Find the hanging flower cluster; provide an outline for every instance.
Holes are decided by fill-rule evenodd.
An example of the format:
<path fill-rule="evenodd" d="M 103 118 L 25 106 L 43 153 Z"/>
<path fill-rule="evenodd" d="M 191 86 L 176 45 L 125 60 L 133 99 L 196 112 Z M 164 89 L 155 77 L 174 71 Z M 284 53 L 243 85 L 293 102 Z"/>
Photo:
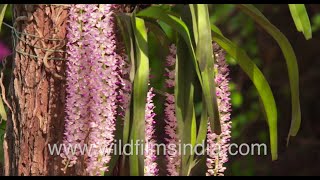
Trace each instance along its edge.
<path fill-rule="evenodd" d="M 216 74 L 215 79 L 216 89 L 216 93 L 218 104 L 218 108 L 220 116 L 221 129 L 221 133 L 222 134 L 218 135 L 212 132 L 210 127 L 210 123 L 208 123 L 207 144 L 208 142 L 207 149 L 209 156 L 206 162 L 208 169 L 206 176 L 223 176 L 226 168 L 222 165 L 228 161 L 228 156 L 227 152 L 228 152 L 229 143 L 231 136 L 231 130 L 230 132 L 231 127 L 230 114 L 231 110 L 229 86 L 228 87 L 229 81 L 228 77 L 229 73 L 229 70 L 225 60 L 225 52 L 215 43 L 213 43 L 213 49 L 216 62 L 215 65 L 215 70 Z"/>
<path fill-rule="evenodd" d="M 179 175 L 180 163 L 180 155 L 179 155 L 177 150 L 172 148 L 171 144 L 175 144 L 176 146 L 174 147 L 178 147 L 179 138 L 178 137 L 177 121 L 175 113 L 175 99 L 174 94 L 168 93 L 166 93 L 165 113 L 165 123 L 166 121 L 165 132 L 168 138 L 165 138 L 167 143 L 167 151 L 166 155 L 167 161 L 167 170 L 169 174 L 167 175 L 172 176 L 177 176 Z M 169 48 L 170 52 L 166 59 L 166 65 L 167 67 L 165 68 L 166 72 L 165 76 L 167 76 L 166 83 L 167 88 L 172 91 L 174 89 L 175 83 L 175 71 L 176 51 L 176 47 L 173 43 Z"/>
<path fill-rule="evenodd" d="M 117 106 L 119 99 L 118 89 L 123 82 L 119 68 L 123 63 L 123 59 L 120 55 L 116 53 L 116 42 L 115 27 L 113 13 L 114 5 L 110 4 L 79 4 L 71 6 L 70 10 L 68 23 L 69 23 L 67 36 L 68 40 L 68 59 L 67 82 L 66 119 L 64 144 L 71 144 L 74 148 L 76 144 L 82 147 L 85 145 L 90 145 L 90 151 L 87 158 L 87 172 L 91 175 L 101 175 L 102 172 L 108 171 L 108 164 L 110 160 L 114 138 L 115 124 L 117 112 Z M 75 164 L 80 153 L 78 150 L 76 153 L 66 152 L 62 155 L 64 159 L 63 163 L 70 168 Z"/>
<path fill-rule="evenodd" d="M 80 150 L 85 147 L 90 151 L 83 157 L 87 173 L 91 175 L 100 175 L 109 170 L 108 165 L 111 159 L 115 137 L 116 119 L 123 117 L 130 106 L 132 87 L 129 77 L 130 66 L 127 55 L 120 51 L 119 45 L 116 39 L 114 12 L 116 5 L 108 4 L 80 4 L 71 6 L 68 21 L 67 48 L 68 57 L 67 66 L 67 89 L 65 129 L 63 143 L 71 148 L 64 148 L 64 152 L 61 156 L 66 169 L 75 165 L 80 157 L 84 155 Z M 223 175 L 226 168 L 222 166 L 228 161 L 227 152 L 231 126 L 230 117 L 231 106 L 229 96 L 228 79 L 229 71 L 225 59 L 225 54 L 215 42 L 213 48 L 215 59 L 215 74 L 216 92 L 221 120 L 222 133 L 218 135 L 212 132 L 208 122 L 207 141 L 207 150 L 209 154 L 206 163 L 208 168 L 207 175 Z M 165 94 L 165 106 L 164 111 L 165 131 L 167 170 L 169 176 L 178 176 L 180 171 L 181 156 L 178 152 L 177 147 L 179 146 L 178 127 L 175 108 L 175 97 L 173 92 L 175 85 L 176 46 L 172 44 L 169 48 L 170 52 L 166 59 L 165 78 L 165 84 L 168 90 Z M 159 169 L 156 159 L 155 115 L 154 110 L 155 106 L 153 100 L 155 95 L 151 86 L 147 94 L 145 112 L 145 144 L 144 175 L 153 176 L 159 175 Z M 176 149 L 172 149 L 173 145 L 175 145 Z"/>
<path fill-rule="evenodd" d="M 145 112 L 145 149 L 144 156 L 145 154 L 144 167 L 144 174 L 147 176 L 157 176 L 158 174 L 158 169 L 156 161 L 156 151 L 155 147 L 156 141 L 154 136 L 155 132 L 155 125 L 156 121 L 154 119 L 155 115 L 154 110 L 155 107 L 153 102 L 153 98 L 155 95 L 153 92 L 153 88 L 150 88 L 150 89 L 147 94 L 147 100 Z"/>
<path fill-rule="evenodd" d="M 90 98 L 89 95 L 88 81 L 86 80 L 88 77 L 87 71 L 88 72 L 87 60 L 85 57 L 85 53 L 83 50 L 83 42 L 81 41 L 83 37 L 82 27 L 83 22 L 79 19 L 84 19 L 84 15 L 81 11 L 81 9 L 84 9 L 84 5 L 72 5 L 70 8 L 69 15 L 68 24 L 69 22 L 67 37 L 68 41 L 67 44 L 68 49 L 67 51 L 68 55 L 67 68 L 67 75 L 66 79 L 67 83 L 66 115 L 65 124 L 64 143 L 72 147 L 77 145 L 83 146 L 86 138 L 89 127 L 88 123 L 89 119 L 89 115 L 88 106 Z M 63 163 L 66 166 L 64 170 L 68 167 L 72 167 L 76 163 L 77 157 L 81 154 L 78 150 L 75 154 L 70 152 L 65 152 L 60 155 L 64 158 Z"/>

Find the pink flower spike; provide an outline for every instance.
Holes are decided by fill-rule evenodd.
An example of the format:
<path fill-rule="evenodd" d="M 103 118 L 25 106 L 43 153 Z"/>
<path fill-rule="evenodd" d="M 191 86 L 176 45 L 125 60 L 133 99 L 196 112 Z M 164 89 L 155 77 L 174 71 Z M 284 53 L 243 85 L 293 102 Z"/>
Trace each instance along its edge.
<path fill-rule="evenodd" d="M 165 112 L 165 120 L 166 124 L 165 128 L 165 132 L 167 136 L 165 139 L 167 143 L 167 153 L 166 151 L 167 167 L 168 175 L 171 176 L 177 176 L 179 175 L 180 167 L 180 156 L 177 152 L 177 148 L 175 149 L 171 147 L 173 146 L 178 147 L 179 140 L 178 137 L 177 121 L 175 113 L 175 98 L 174 94 L 167 93 L 166 95 Z M 168 78 L 165 80 L 166 86 L 169 90 L 173 90 L 175 85 L 175 71 L 176 51 L 176 47 L 173 43 L 169 48 L 170 52 L 166 59 L 166 71 L 165 76 Z"/>
<path fill-rule="evenodd" d="M 207 145 L 208 157 L 206 163 L 208 170 L 206 174 L 208 176 L 223 176 L 226 169 L 223 165 L 228 161 L 228 156 L 227 152 L 228 152 L 229 143 L 231 136 L 231 125 L 230 116 L 231 108 L 230 97 L 229 99 L 230 94 L 228 84 L 228 79 L 229 71 L 228 66 L 225 59 L 225 52 L 215 43 L 213 43 L 213 49 L 216 62 L 215 65 L 215 72 L 217 72 L 215 77 L 216 89 L 216 93 L 218 104 L 218 108 L 220 115 L 220 120 L 222 133 L 219 135 L 217 135 L 211 131 L 210 125 L 209 121 L 208 124 L 207 139 L 208 147 Z"/>
<path fill-rule="evenodd" d="M 86 145 L 90 150 L 86 155 L 86 159 L 85 164 L 88 175 L 103 175 L 104 172 L 109 170 L 109 164 L 113 150 L 113 144 L 115 137 L 115 133 L 118 105 L 123 109 L 126 108 L 124 103 L 128 104 L 128 94 L 130 90 L 122 87 L 132 87 L 123 79 L 126 66 L 123 57 L 117 53 L 117 44 L 114 12 L 115 4 L 79 4 L 75 5 L 71 5 L 68 22 L 67 47 L 68 58 L 67 65 L 67 89 L 65 131 L 64 136 L 64 144 L 69 145 L 79 144 L 83 149 Z M 63 162 L 66 167 L 71 167 L 76 163 L 81 153 L 77 147 L 77 152 L 73 154 L 69 152 L 64 152 L 63 158 Z"/>
<path fill-rule="evenodd" d="M 147 176 L 157 176 L 158 174 L 158 169 L 156 161 L 156 145 L 155 147 L 156 140 L 154 139 L 155 129 L 155 123 L 154 118 L 155 114 L 153 111 L 155 107 L 153 102 L 153 98 L 155 95 L 153 92 L 153 88 L 150 88 L 150 89 L 147 94 L 147 100 L 145 112 L 145 142 L 146 142 L 145 146 L 145 150 L 144 171 L 144 175 Z"/>

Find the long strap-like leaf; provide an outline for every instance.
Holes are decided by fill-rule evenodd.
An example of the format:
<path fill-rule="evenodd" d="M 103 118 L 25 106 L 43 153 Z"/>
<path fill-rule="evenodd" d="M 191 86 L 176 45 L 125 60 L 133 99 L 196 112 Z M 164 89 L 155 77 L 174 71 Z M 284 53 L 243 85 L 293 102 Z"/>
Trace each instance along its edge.
<path fill-rule="evenodd" d="M 301 122 L 301 112 L 300 108 L 299 89 L 299 73 L 297 59 L 293 49 L 290 43 L 283 33 L 281 33 L 279 29 L 269 22 L 267 18 L 256 8 L 252 5 L 246 4 L 237 5 L 242 11 L 248 15 L 253 18 L 253 20 L 266 30 L 278 43 L 282 51 L 286 61 L 289 76 L 291 92 L 292 106 L 292 118 L 291 125 L 288 137 L 288 142 L 290 136 L 296 136 L 299 130 Z"/>
<path fill-rule="evenodd" d="M 209 119 L 213 121 L 212 126 L 217 125 L 213 128 L 215 132 L 219 134 L 221 130 L 220 131 L 220 126 L 218 114 L 214 112 L 217 111 L 217 105 L 213 105 L 216 101 L 214 99 L 215 95 L 214 91 L 215 91 L 213 83 L 214 79 L 211 78 L 214 77 L 213 68 L 211 72 L 211 66 L 203 66 L 206 68 L 199 68 L 198 62 L 202 67 L 203 61 L 205 65 L 206 63 L 203 59 L 207 59 L 208 56 L 203 57 L 201 52 L 198 53 L 200 57 L 197 57 L 193 46 L 189 30 L 185 23 L 181 20 L 175 16 L 169 14 L 164 10 L 159 7 L 153 6 L 139 12 L 136 16 L 152 18 L 159 20 L 164 22 L 169 25 L 182 36 L 188 46 L 189 52 L 194 64 L 195 70 L 198 76 L 199 81 L 203 90 L 207 97 L 208 111 Z M 205 25 L 198 23 L 201 27 L 206 27 L 204 28 L 210 29 L 210 25 L 208 23 L 208 13 L 206 4 L 198 6 L 205 12 L 200 13 L 202 14 L 206 23 Z M 198 18 L 197 21 L 201 20 L 202 22 L 202 18 Z M 205 79 L 204 81 L 202 75 L 205 75 Z M 209 33 L 203 33 L 208 35 Z M 205 39 L 203 36 L 201 39 Z M 211 56 L 211 62 L 213 61 Z M 201 61 L 197 60 L 202 59 Z M 202 69 L 202 72 L 199 71 Z M 198 48 L 201 49 L 203 48 Z"/>
<path fill-rule="evenodd" d="M 288 5 L 293 19 L 295 24 L 298 31 L 303 33 L 305 37 L 306 40 L 308 40 L 312 38 L 312 30 L 309 18 L 304 4 L 290 4 Z"/>
<path fill-rule="evenodd" d="M 193 103 L 194 93 L 194 83 L 193 79 L 194 75 L 194 70 L 191 57 L 186 54 L 185 51 L 187 45 L 179 35 L 177 46 L 176 72 L 175 98 L 176 106 L 176 114 L 178 125 L 179 138 L 182 142 L 182 145 L 192 144 L 194 134 L 192 134 L 196 125 L 192 122 L 195 122 L 194 102 Z M 192 151 L 189 147 L 182 150 L 186 151 L 181 154 L 181 166 L 180 175 L 186 176 L 188 172 L 188 163 L 191 158 Z"/>
<path fill-rule="evenodd" d="M 148 89 L 149 71 L 149 67 L 147 35 L 145 24 L 143 19 L 132 16 L 132 22 L 135 39 L 136 65 L 136 71 L 134 79 L 133 88 L 133 120 L 131 133 L 130 137 L 134 144 L 139 143 L 141 147 L 137 149 L 136 147 L 131 150 L 133 154 L 129 157 L 130 167 L 130 175 L 136 176 L 144 174 L 144 162 L 143 149 L 141 146 L 142 142 L 144 142 L 145 132 L 145 110 L 147 94 Z"/>
<path fill-rule="evenodd" d="M 0 33 L 1 31 L 2 24 L 5 14 L 5 10 L 6 12 L 7 6 L 9 4 L 4 4 L 0 5 Z"/>
<path fill-rule="evenodd" d="M 259 69 L 253 62 L 246 53 L 246 52 L 234 44 L 229 40 L 222 35 L 220 31 L 216 31 L 217 27 L 212 28 L 213 34 L 213 40 L 219 44 L 229 55 L 236 59 L 239 65 L 249 77 L 252 81 L 256 88 L 260 96 L 265 109 L 266 114 L 269 127 L 270 139 L 272 159 L 275 160 L 277 159 L 277 144 L 278 146 L 277 139 L 277 110 L 276 105 L 273 94 L 269 85 L 262 73 Z"/>
<path fill-rule="evenodd" d="M 200 72 L 196 58 L 196 56 L 194 48 L 192 44 L 192 42 L 189 30 L 185 23 L 181 20 L 175 16 L 168 13 L 163 9 L 159 7 L 155 6 L 151 6 L 151 7 L 145 9 L 141 11 L 137 14 L 138 17 L 151 18 L 159 21 L 159 20 L 167 24 L 168 25 L 182 36 L 186 43 L 188 47 L 187 47 L 194 64 L 196 72 L 198 76 L 200 84 L 202 85 L 201 75 Z"/>
<path fill-rule="evenodd" d="M 193 24 L 196 23 L 198 28 L 198 37 L 196 51 L 196 56 L 199 63 L 200 70 L 202 78 L 203 84 L 202 88 L 208 112 L 208 117 L 212 131 L 219 135 L 221 132 L 220 119 L 218 109 L 215 87 L 214 74 L 214 58 L 212 49 L 211 32 L 211 28 L 210 24 L 209 13 L 207 5 L 203 4 L 197 4 L 195 8 L 197 13 L 195 14 L 196 18 L 191 19 L 197 19 L 197 22 L 193 22 Z"/>

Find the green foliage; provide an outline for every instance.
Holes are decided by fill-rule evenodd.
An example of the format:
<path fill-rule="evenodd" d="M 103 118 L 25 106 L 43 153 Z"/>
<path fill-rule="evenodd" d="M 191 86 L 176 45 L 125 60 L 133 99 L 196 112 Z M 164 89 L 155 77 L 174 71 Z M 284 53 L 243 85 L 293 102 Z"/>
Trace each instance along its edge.
<path fill-rule="evenodd" d="M 1 28 L 2 24 L 5 14 L 7 7 L 8 4 L 3 4 L 1 5 L 0 6 L 0 31 L 1 33 Z"/>
<path fill-rule="evenodd" d="M 135 56 L 134 47 L 134 42 L 132 26 L 131 20 L 130 16 L 122 14 L 119 14 L 115 17 L 117 17 L 117 23 L 120 28 L 121 32 L 122 38 L 124 41 L 127 57 L 128 55 L 128 63 L 132 65 L 131 66 L 129 77 L 130 77 L 130 81 L 133 82 L 135 74 L 135 59 L 134 54 Z M 119 134 L 119 140 L 122 140 L 123 143 L 127 143 L 129 138 L 130 132 L 130 120 L 132 113 L 131 114 L 132 109 L 128 108 L 125 113 L 123 127 L 121 130 L 121 126 L 117 127 L 117 131 L 123 135 L 121 137 Z M 116 165 L 118 158 L 117 156 L 112 158 L 110 164 L 109 162 L 110 169 L 114 169 L 112 168 Z M 121 172 L 124 172 L 126 160 L 126 158 L 123 154 L 121 161 Z M 111 175 L 113 171 L 109 171 L 107 175 Z"/>
<path fill-rule="evenodd" d="M 210 103 L 214 102 L 209 95 L 211 91 L 206 91 L 207 88 L 213 86 L 207 86 L 203 83 L 209 81 L 208 74 L 203 73 L 207 65 L 208 61 L 203 61 L 205 55 L 209 53 L 205 47 L 208 47 L 208 43 L 202 42 L 200 38 L 197 40 L 197 33 L 201 34 L 203 37 L 207 36 L 206 30 L 209 24 L 208 23 L 209 16 L 206 17 L 205 13 L 207 12 L 204 7 L 200 5 L 201 11 L 197 9 L 199 6 L 191 5 L 190 11 L 192 15 L 192 29 L 194 34 L 195 40 L 190 40 L 191 37 L 189 31 L 184 24 L 184 23 L 170 14 L 164 15 L 165 11 L 164 11 L 157 7 L 151 7 L 145 10 L 141 11 L 138 15 L 145 17 L 154 18 L 163 21 L 174 29 L 183 36 L 192 55 L 193 47 L 192 42 L 195 42 L 197 46 L 195 59 L 198 61 L 199 65 L 195 64 L 196 71 L 200 69 L 201 76 L 198 75 L 200 82 L 201 82 L 205 99 L 211 99 Z M 262 73 L 250 59 L 243 50 L 241 50 L 230 41 L 224 38 L 221 33 L 215 26 L 212 26 L 215 31 L 213 38 L 223 48 L 237 61 L 254 83 L 261 97 L 266 113 L 269 126 L 270 138 L 271 145 L 272 159 L 277 159 L 277 111 L 275 101 L 271 89 Z M 296 103 L 299 98 L 297 91 L 298 80 L 294 79 L 297 74 L 296 59 L 291 46 L 281 32 L 274 27 L 259 11 L 252 6 L 242 5 L 244 6 L 240 6 L 247 14 L 251 16 L 267 30 L 270 34 L 274 36 L 279 43 L 286 57 L 287 57 L 289 73 L 292 86 L 293 109 L 300 109 L 299 104 Z M 215 113 L 212 109 L 214 105 L 205 104 L 210 107 L 207 113 Z M 300 115 L 296 116 L 292 117 L 299 120 Z M 197 17 L 197 13 L 202 14 L 201 18 Z M 294 113 L 298 113 L 300 111 L 293 111 Z M 201 28 L 201 33 L 197 30 Z M 202 39 L 206 40 L 209 38 L 202 38 Z"/>
<path fill-rule="evenodd" d="M 221 134 L 220 120 L 216 96 L 214 78 L 214 58 L 212 50 L 211 30 L 207 28 L 210 27 L 209 14 L 207 5 L 189 5 L 194 7 L 196 13 L 193 14 L 194 18 L 192 23 L 197 25 L 198 32 L 195 36 L 196 40 L 196 56 L 199 63 L 203 84 L 202 88 L 205 102 L 206 102 L 208 117 L 212 131 L 218 133 L 216 134 Z M 197 22 L 194 22 L 195 18 Z"/>
<path fill-rule="evenodd" d="M 241 68 L 243 69 L 252 81 L 257 89 L 263 102 L 266 113 L 269 126 L 270 137 L 271 151 L 273 160 L 277 159 L 277 110 L 275 101 L 270 87 L 268 83 L 262 73 L 258 68 L 252 61 L 248 56 L 245 51 L 238 47 L 218 32 L 213 32 L 213 40 L 217 42 L 223 49 L 235 59 L 236 59 Z"/>
<path fill-rule="evenodd" d="M 7 120 L 7 116 L 3 103 L 1 96 L 0 98 L 0 117 L 1 115 L 0 120 L 0 164 L 3 164 L 3 159 L 4 161 L 3 156 L 4 158 L 3 145 L 2 147 L 3 143 L 3 140 L 5 132 L 5 128 L 6 122 L 2 120 Z"/>
<path fill-rule="evenodd" d="M 293 19 L 295 24 L 298 31 L 303 33 L 307 41 L 308 40 L 312 38 L 312 31 L 310 21 L 304 4 L 289 4 L 289 8 Z"/>
<path fill-rule="evenodd" d="M 288 143 L 290 136 L 296 136 L 299 130 L 301 122 L 300 98 L 299 93 L 299 73 L 297 59 L 295 55 L 294 51 L 290 43 L 280 30 L 270 23 L 268 19 L 257 9 L 252 5 L 237 5 L 245 13 L 251 17 L 262 27 L 276 40 L 282 51 L 286 61 L 288 72 L 290 83 L 291 92 L 292 116 L 291 125 L 288 137 Z"/>
<path fill-rule="evenodd" d="M 130 138 L 134 142 L 144 142 L 145 116 L 145 108 L 148 88 L 149 74 L 148 44 L 147 34 L 145 24 L 143 19 L 132 16 L 132 23 L 135 40 L 135 57 L 136 71 L 133 83 L 133 112 L 139 112 L 137 113 L 133 113 L 133 119 Z M 136 176 L 144 174 L 144 157 L 142 153 L 140 153 L 144 151 L 137 152 L 137 148 L 133 148 L 133 154 L 129 157 L 130 163 L 130 175 Z"/>
<path fill-rule="evenodd" d="M 0 114 L 1 118 L 0 116 L 1 120 L 7 120 L 7 115 L 3 102 L 2 97 L 0 97 Z"/>
<path fill-rule="evenodd" d="M 178 123 L 178 130 L 182 144 L 191 144 L 194 134 L 192 134 L 194 127 L 195 116 L 194 103 L 193 101 L 194 97 L 194 85 L 193 74 L 194 72 L 191 58 L 185 53 L 186 45 L 182 38 L 179 38 L 177 44 L 176 74 L 175 96 L 176 102 L 176 115 Z M 187 148 L 186 154 L 182 155 L 180 175 L 188 175 L 189 164 L 191 160 L 191 150 Z M 188 72 L 187 74 L 184 72 Z"/>

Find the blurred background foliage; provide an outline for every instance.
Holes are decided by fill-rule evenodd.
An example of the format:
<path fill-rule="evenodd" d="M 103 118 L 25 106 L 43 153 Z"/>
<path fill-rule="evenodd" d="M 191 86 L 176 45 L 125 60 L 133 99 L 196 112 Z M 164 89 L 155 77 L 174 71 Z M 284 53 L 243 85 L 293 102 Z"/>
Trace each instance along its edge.
<path fill-rule="evenodd" d="M 286 66 L 280 49 L 274 40 L 263 30 L 253 22 L 251 18 L 241 12 L 233 4 L 215 4 L 210 6 L 210 20 L 218 26 L 226 37 L 230 39 L 244 49 L 255 62 L 265 75 L 273 91 L 278 108 L 279 150 L 279 160 L 271 162 L 271 155 L 265 156 L 231 156 L 227 166 L 226 175 L 320 175 L 320 122 L 316 111 L 320 108 L 319 98 L 320 94 L 316 84 L 320 81 L 320 50 L 320 5 L 312 4 L 306 5 L 312 25 L 313 36 L 311 40 L 306 41 L 302 33 L 298 32 L 293 21 L 287 4 L 261 4 L 255 5 L 270 21 L 284 33 L 291 43 L 297 55 L 300 74 L 300 95 L 302 118 L 301 130 L 296 137 L 292 138 L 288 147 L 286 147 L 286 139 L 290 125 L 291 113 L 289 84 Z M 227 59 L 231 70 L 231 81 L 230 85 L 233 110 L 232 115 L 232 143 L 264 143 L 269 144 L 268 129 L 256 89 L 246 75 L 239 67 L 234 59 L 227 55 Z M 158 46 L 158 38 L 149 33 L 149 49 L 152 75 L 151 83 L 157 90 L 164 90 L 164 72 L 162 59 L 169 51 Z M 0 36 L 0 40 L 12 48 L 11 34 L 10 29 L 4 26 Z M 195 94 L 196 113 L 199 118 L 201 111 L 201 95 Z M 162 96 L 156 96 L 156 111 L 161 112 L 164 104 Z M 0 127 L 0 164 L 3 160 L 2 146 L 4 122 Z M 4 21 L 11 25 L 12 12 L 8 9 Z M 163 128 L 164 124 L 160 123 L 156 128 Z M 8 84 L 9 78 L 4 81 Z M 6 73 L 11 74 L 10 69 Z M 157 119 L 163 119 L 159 115 Z"/>

